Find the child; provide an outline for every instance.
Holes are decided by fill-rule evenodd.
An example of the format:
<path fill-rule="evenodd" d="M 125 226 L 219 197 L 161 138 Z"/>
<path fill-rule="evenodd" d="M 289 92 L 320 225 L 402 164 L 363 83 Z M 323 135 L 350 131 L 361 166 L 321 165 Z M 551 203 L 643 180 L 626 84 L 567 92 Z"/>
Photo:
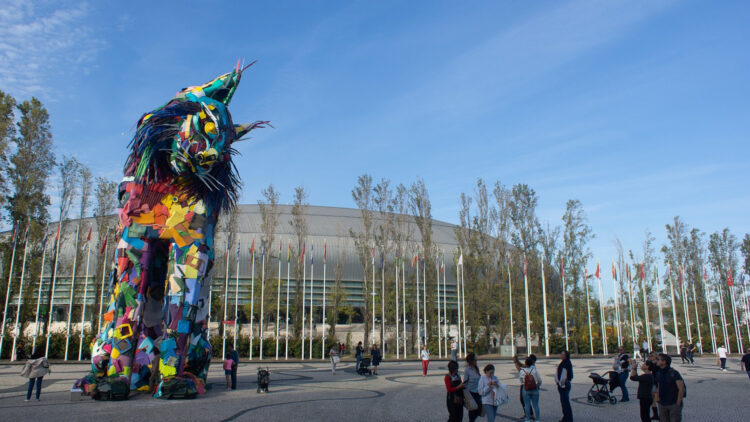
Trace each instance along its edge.
<path fill-rule="evenodd" d="M 223 365 L 225 371 L 226 381 L 226 390 L 231 390 L 231 382 L 232 368 L 234 364 L 234 360 L 232 358 L 231 353 L 226 353 L 225 358 Z"/>
<path fill-rule="evenodd" d="M 654 378 L 653 373 L 657 365 L 650 361 L 644 362 L 641 367 L 643 371 L 643 375 L 638 375 L 638 369 L 635 360 L 631 359 L 632 368 L 630 378 L 633 381 L 638 382 L 637 398 L 639 399 L 640 405 L 640 415 L 641 421 L 649 422 L 651 420 L 649 411 L 653 402 L 653 397 L 652 393 L 654 384 Z"/>

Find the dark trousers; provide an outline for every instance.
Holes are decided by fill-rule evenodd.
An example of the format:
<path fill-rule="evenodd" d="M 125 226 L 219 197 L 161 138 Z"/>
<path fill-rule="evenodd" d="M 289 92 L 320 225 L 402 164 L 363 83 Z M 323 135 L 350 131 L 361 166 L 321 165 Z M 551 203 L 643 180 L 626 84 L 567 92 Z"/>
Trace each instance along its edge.
<path fill-rule="evenodd" d="M 462 421 L 463 413 L 463 404 L 456 404 L 451 401 L 450 396 L 447 400 L 447 408 L 449 413 L 449 417 L 448 422 L 458 422 Z M 460 391 L 455 394 L 461 394 Z"/>
<path fill-rule="evenodd" d="M 618 374 L 619 387 L 621 388 L 622 393 L 622 397 L 621 401 L 629 401 L 629 395 L 628 390 L 626 386 L 626 382 L 628 379 L 628 372 L 622 372 Z"/>
<path fill-rule="evenodd" d="M 534 418 L 534 414 L 533 407 L 530 407 L 530 415 L 526 415 L 525 407 L 525 403 L 523 397 L 523 393 L 524 387 L 525 386 L 521 385 L 519 390 L 519 394 L 520 402 L 522 406 L 522 409 L 524 409 L 524 415 L 529 419 Z"/>
<path fill-rule="evenodd" d="M 642 422 L 647 422 L 651 421 L 650 416 L 651 407 L 653 403 L 653 397 L 645 398 L 639 399 L 640 407 L 640 418 Z"/>
<path fill-rule="evenodd" d="M 477 405 L 477 409 L 472 411 L 468 412 L 470 422 L 474 422 L 481 414 L 482 410 L 482 400 L 481 395 L 477 394 L 479 393 L 470 392 L 471 396 L 473 397 L 475 402 Z"/>
<path fill-rule="evenodd" d="M 236 389 L 237 385 L 237 369 L 236 367 L 231 370 L 231 389 Z"/>
<path fill-rule="evenodd" d="M 29 384 L 26 398 L 28 401 L 31 397 L 33 390 L 35 383 L 36 385 L 36 396 L 35 394 L 36 399 L 39 399 L 40 397 L 41 390 L 43 377 L 38 377 L 36 378 L 30 378 L 29 380 Z"/>
<path fill-rule="evenodd" d="M 569 397 L 570 395 L 571 384 L 567 381 L 564 386 L 566 388 L 557 387 L 559 393 L 560 399 L 563 415 L 562 422 L 573 422 L 572 410 Z"/>
<path fill-rule="evenodd" d="M 688 355 L 688 359 L 692 365 L 693 363 L 694 365 L 694 353 L 692 352 L 688 352 L 687 357 Z"/>
<path fill-rule="evenodd" d="M 726 358 L 720 358 L 721 365 L 721 369 L 725 369 L 726 367 Z"/>

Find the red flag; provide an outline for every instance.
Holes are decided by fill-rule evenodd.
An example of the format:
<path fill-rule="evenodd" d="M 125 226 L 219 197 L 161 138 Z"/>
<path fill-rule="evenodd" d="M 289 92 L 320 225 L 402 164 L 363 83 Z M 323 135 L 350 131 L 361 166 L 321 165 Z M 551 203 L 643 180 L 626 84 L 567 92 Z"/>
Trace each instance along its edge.
<path fill-rule="evenodd" d="M 585 267 L 584 272 L 585 272 L 584 279 L 586 282 L 588 278 L 587 270 Z"/>
<path fill-rule="evenodd" d="M 644 270 L 644 265 L 646 264 L 641 263 L 640 266 L 640 278 L 642 281 L 645 277 Z"/>
<path fill-rule="evenodd" d="M 91 240 L 92 228 L 93 227 L 90 227 L 86 240 L 86 242 L 90 241 Z"/>
<path fill-rule="evenodd" d="M 705 281 L 708 281 L 708 278 L 705 268 L 704 269 L 703 276 Z"/>
<path fill-rule="evenodd" d="M 254 252 L 254 246 L 255 240 L 253 237 L 250 249 L 250 254 L 253 254 Z"/>
<path fill-rule="evenodd" d="M 327 242 L 324 241 L 324 263 L 325 263 L 327 255 Z"/>
<path fill-rule="evenodd" d="M 58 223 L 57 233 L 56 231 L 55 239 L 56 243 L 58 241 L 60 232 L 60 226 Z"/>
<path fill-rule="evenodd" d="M 100 250 L 100 254 L 104 254 L 106 247 L 108 239 L 108 235 L 105 235 L 105 238 Z"/>
<path fill-rule="evenodd" d="M 524 257 L 524 266 L 523 271 L 524 275 L 527 275 L 527 260 L 525 256 Z"/>
<path fill-rule="evenodd" d="M 597 263 L 596 271 L 595 273 L 595 277 L 598 279 L 600 279 L 600 265 L 598 261 Z"/>
<path fill-rule="evenodd" d="M 728 286 L 733 286 L 733 279 L 731 269 L 729 269 L 727 270 L 728 282 Z"/>
<path fill-rule="evenodd" d="M 612 276 L 615 281 L 617 280 L 617 273 L 616 268 L 614 262 L 612 262 Z"/>

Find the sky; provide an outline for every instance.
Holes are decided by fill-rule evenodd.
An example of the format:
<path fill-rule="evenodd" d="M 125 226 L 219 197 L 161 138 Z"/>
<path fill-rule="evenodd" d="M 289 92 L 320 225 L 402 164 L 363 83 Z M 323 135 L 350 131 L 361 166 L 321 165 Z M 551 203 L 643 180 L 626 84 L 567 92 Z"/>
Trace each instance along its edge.
<path fill-rule="evenodd" d="M 21 100 L 39 97 L 50 111 L 56 154 L 74 155 L 99 175 L 118 181 L 137 118 L 144 112 L 161 105 L 183 87 L 203 83 L 231 70 L 239 59 L 259 61 L 245 75 L 230 107 L 235 123 L 269 119 L 275 127 L 256 131 L 253 139 L 236 146 L 242 155 L 235 159 L 244 183 L 241 203 L 257 203 L 263 188 L 273 183 L 288 204 L 297 185 L 306 187 L 311 205 L 355 207 L 350 192 L 362 173 L 408 185 L 421 177 L 429 190 L 434 218 L 457 224 L 460 192 L 471 193 L 481 176 L 489 185 L 527 183 L 539 194 L 538 214 L 542 224 L 559 225 L 568 199 L 580 199 L 596 236 L 589 246 L 605 268 L 616 257 L 615 238 L 638 256 L 647 230 L 653 233 L 658 249 L 666 240 L 665 225 L 677 217 L 709 234 L 727 227 L 740 238 L 750 231 L 747 174 L 749 170 L 750 74 L 750 9 L 742 2 L 659 1 L 411 2 L 379 1 L 221 2 L 215 1 L 85 2 L 5 0 L 0 12 L 0 88 Z"/>

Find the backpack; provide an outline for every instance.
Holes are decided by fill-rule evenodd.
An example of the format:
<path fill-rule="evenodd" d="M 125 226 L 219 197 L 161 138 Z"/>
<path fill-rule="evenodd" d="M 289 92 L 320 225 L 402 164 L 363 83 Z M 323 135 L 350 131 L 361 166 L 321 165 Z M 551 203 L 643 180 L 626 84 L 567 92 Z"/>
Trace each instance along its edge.
<path fill-rule="evenodd" d="M 537 383 L 535 378 L 531 370 L 528 371 L 523 371 L 526 372 L 526 373 L 524 377 L 523 386 L 526 391 L 534 390 L 538 389 Z"/>
<path fill-rule="evenodd" d="M 191 381 L 179 379 L 171 379 L 162 382 L 160 389 L 160 395 L 157 397 L 164 399 L 192 399 L 196 397 L 198 393 L 194 383 Z"/>

